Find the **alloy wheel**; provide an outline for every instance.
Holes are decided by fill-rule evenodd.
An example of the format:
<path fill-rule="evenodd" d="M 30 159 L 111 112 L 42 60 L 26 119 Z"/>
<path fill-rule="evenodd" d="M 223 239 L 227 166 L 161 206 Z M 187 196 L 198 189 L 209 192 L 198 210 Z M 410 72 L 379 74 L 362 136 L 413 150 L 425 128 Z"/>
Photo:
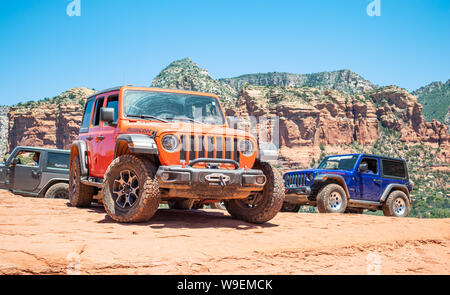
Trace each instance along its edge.
<path fill-rule="evenodd" d="M 135 173 L 129 170 L 124 170 L 120 172 L 118 177 L 114 180 L 113 187 L 113 197 L 115 200 L 116 205 L 123 209 L 128 209 L 134 206 L 139 196 L 139 181 Z"/>

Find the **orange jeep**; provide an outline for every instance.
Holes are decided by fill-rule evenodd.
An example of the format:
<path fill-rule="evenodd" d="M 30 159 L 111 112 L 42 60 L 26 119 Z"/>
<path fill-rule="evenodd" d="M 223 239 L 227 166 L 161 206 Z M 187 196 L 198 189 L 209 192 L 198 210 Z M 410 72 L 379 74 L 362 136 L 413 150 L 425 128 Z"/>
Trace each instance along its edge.
<path fill-rule="evenodd" d="M 73 206 L 80 207 L 90 206 L 94 196 L 102 190 L 104 207 L 111 218 L 119 222 L 141 222 L 149 220 L 156 212 L 161 201 L 166 201 L 172 209 L 189 209 L 203 204 L 224 201 L 226 208 L 232 217 L 254 223 L 263 223 L 273 218 L 281 208 L 284 198 L 284 187 L 280 173 L 265 161 L 277 159 L 277 149 L 273 144 L 264 143 L 258 144 L 254 137 L 243 131 L 229 128 L 217 95 L 197 92 L 125 86 L 105 90 L 97 93 L 87 99 L 78 140 L 72 144 L 70 159 L 70 201 Z"/>

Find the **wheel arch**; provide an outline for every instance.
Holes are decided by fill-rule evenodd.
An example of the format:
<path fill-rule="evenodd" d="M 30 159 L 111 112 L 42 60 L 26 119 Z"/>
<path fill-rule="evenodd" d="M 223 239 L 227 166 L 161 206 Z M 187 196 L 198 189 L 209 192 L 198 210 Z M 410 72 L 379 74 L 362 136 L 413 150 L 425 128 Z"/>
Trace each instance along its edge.
<path fill-rule="evenodd" d="M 122 134 L 117 137 L 116 142 L 114 149 L 114 159 L 120 156 L 128 154 L 140 154 L 158 156 L 159 154 L 157 146 L 153 136 L 146 135 L 142 134 Z"/>
<path fill-rule="evenodd" d="M 77 155 L 79 157 L 81 174 L 83 176 L 88 176 L 89 171 L 88 170 L 87 146 L 85 142 L 81 140 L 77 140 L 73 142 L 73 143 L 70 150 L 70 164 Z"/>
<path fill-rule="evenodd" d="M 321 187 L 334 183 L 339 185 L 344 189 L 346 196 L 347 200 L 349 200 L 350 196 L 348 188 L 344 178 L 340 175 L 320 174 L 314 178 L 314 185 L 320 186 Z"/>
<path fill-rule="evenodd" d="M 382 195 L 380 199 L 380 203 L 384 203 L 388 197 L 393 191 L 397 191 L 397 190 L 401 191 L 405 193 L 410 203 L 411 203 L 411 200 L 408 188 L 407 189 L 406 185 L 400 184 L 389 184 L 386 188 Z"/>
<path fill-rule="evenodd" d="M 58 178 L 54 178 L 56 179 L 51 179 L 46 185 L 42 187 L 38 194 L 41 198 L 42 197 L 45 195 L 49 188 L 56 184 L 61 183 L 65 183 L 69 184 L 69 180 L 68 179 Z"/>

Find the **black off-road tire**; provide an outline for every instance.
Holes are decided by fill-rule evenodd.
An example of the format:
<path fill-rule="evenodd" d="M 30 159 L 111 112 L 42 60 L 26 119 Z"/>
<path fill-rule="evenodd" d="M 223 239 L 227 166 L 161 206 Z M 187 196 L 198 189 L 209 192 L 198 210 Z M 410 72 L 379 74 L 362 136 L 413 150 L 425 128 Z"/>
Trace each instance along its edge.
<path fill-rule="evenodd" d="M 301 206 L 300 204 L 293 204 L 285 202 L 284 201 L 281 210 L 281 212 L 285 212 L 296 213 L 300 210 Z"/>
<path fill-rule="evenodd" d="M 281 175 L 274 167 L 267 163 L 257 161 L 252 169 L 258 169 L 262 170 L 267 179 L 263 191 L 258 193 L 257 198 L 258 201 L 254 207 L 249 207 L 246 201 L 249 199 L 238 199 L 228 200 L 225 204 L 227 210 L 233 218 L 242 220 L 251 223 L 261 224 L 266 222 L 275 217 L 280 210 L 284 201 L 285 196 L 284 191 L 284 186 Z"/>
<path fill-rule="evenodd" d="M 355 214 L 363 214 L 364 210 L 365 209 L 359 208 L 347 208 L 344 213 Z"/>
<path fill-rule="evenodd" d="M 191 210 L 193 207 L 195 200 L 193 199 L 173 199 L 175 200 L 170 200 L 168 201 L 168 205 L 170 209 L 185 210 Z"/>
<path fill-rule="evenodd" d="M 69 184 L 67 183 L 57 183 L 53 185 L 46 191 L 44 198 L 55 199 L 69 199 Z"/>
<path fill-rule="evenodd" d="M 155 178 L 157 168 L 150 160 L 135 155 L 127 154 L 114 159 L 109 166 L 105 174 L 103 185 L 103 204 L 107 213 L 113 220 L 125 223 L 144 222 L 149 220 L 157 212 L 160 202 L 160 192 L 158 182 Z M 116 202 L 117 197 L 114 199 L 113 186 L 115 181 L 123 171 L 131 171 L 137 177 L 139 193 L 132 205 L 128 208 L 121 208 Z"/>
<path fill-rule="evenodd" d="M 344 213 L 347 207 L 347 198 L 344 190 L 341 185 L 335 184 L 329 184 L 321 188 L 317 196 L 317 208 L 320 213 Z M 333 208 L 332 199 L 335 194 L 339 194 L 340 199 L 340 203 L 339 207 Z"/>
<path fill-rule="evenodd" d="M 69 183 L 69 195 L 70 205 L 77 207 L 87 207 L 91 205 L 94 193 L 95 193 L 95 187 L 85 185 L 81 183 L 81 169 L 79 157 L 75 156 L 71 162 L 70 166 Z"/>
<path fill-rule="evenodd" d="M 383 205 L 382 209 L 385 216 L 402 217 L 406 217 L 409 215 L 410 211 L 410 204 L 409 200 L 407 196 L 403 191 L 397 190 L 392 192 L 391 192 Z M 404 206 L 402 213 L 400 213 L 394 209 L 396 204 L 395 205 L 397 199 L 401 200 L 403 202 Z"/>

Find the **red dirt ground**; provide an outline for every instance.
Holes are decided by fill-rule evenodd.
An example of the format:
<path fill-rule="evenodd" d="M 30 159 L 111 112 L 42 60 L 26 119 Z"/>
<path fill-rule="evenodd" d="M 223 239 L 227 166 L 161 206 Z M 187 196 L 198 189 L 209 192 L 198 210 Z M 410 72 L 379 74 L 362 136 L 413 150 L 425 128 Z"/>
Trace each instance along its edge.
<path fill-rule="evenodd" d="M 255 225 L 232 219 L 224 210 L 199 210 L 185 211 L 160 209 L 150 222 L 139 224 L 119 224 L 112 221 L 100 205 L 84 209 L 71 208 L 66 200 L 25 198 L 0 190 L 0 274 L 64 274 L 68 273 L 95 274 L 368 274 L 450 274 L 450 219 L 437 219 L 393 218 L 365 215 L 302 214 L 282 213 L 265 225 Z"/>

